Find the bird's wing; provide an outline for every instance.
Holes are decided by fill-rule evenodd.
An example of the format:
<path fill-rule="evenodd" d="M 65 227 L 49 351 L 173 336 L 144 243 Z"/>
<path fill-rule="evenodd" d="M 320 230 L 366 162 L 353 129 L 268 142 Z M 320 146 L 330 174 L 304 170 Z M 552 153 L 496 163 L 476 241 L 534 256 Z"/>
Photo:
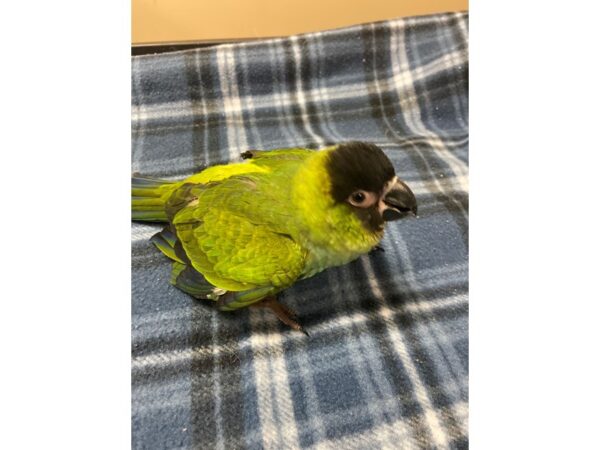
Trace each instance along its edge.
<path fill-rule="evenodd" d="M 224 290 L 238 292 L 266 288 L 265 292 L 279 290 L 289 286 L 300 276 L 304 268 L 306 251 L 285 232 L 285 223 L 290 221 L 289 205 L 282 209 L 281 198 L 273 187 L 259 175 L 233 177 L 217 182 L 200 185 L 185 185 L 174 194 L 166 206 L 178 238 L 193 267 L 198 271 L 213 285 Z"/>

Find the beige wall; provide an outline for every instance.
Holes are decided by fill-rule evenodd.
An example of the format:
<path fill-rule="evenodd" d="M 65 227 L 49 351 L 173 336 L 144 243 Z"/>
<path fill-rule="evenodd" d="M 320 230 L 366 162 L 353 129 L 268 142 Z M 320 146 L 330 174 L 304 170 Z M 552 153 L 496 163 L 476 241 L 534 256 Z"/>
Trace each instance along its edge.
<path fill-rule="evenodd" d="M 462 11 L 468 9 L 468 0 L 415 0 L 409 1 L 393 0 L 132 0 L 132 45 L 217 41 L 280 36 L 341 27 L 361 23 L 392 18 L 451 11 Z"/>

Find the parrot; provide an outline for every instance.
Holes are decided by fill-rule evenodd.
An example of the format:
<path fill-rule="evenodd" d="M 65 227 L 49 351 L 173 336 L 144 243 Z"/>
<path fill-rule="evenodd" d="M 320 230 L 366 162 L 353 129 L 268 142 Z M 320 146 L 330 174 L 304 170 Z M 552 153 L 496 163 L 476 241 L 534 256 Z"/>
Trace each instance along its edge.
<path fill-rule="evenodd" d="M 150 238 L 151 242 L 172 262 L 170 284 L 197 299 L 210 300 L 221 311 L 232 311 L 251 306 L 267 308 L 292 329 L 306 333 L 294 311 L 277 301 L 277 294 L 303 279 L 309 278 L 326 269 L 346 264 L 381 246 L 385 223 L 417 215 L 417 202 L 413 191 L 398 177 L 392 164 L 381 148 L 372 143 L 353 141 L 328 146 L 322 149 L 292 148 L 269 150 L 247 150 L 240 155 L 243 161 L 211 166 L 182 180 L 174 181 L 145 176 L 136 173 L 132 175 L 132 221 L 166 223 L 163 229 Z"/>

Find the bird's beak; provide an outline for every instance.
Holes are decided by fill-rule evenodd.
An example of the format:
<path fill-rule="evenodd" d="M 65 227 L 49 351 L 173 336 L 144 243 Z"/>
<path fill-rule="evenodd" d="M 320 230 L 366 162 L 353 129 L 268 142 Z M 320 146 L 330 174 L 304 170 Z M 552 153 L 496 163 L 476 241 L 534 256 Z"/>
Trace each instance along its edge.
<path fill-rule="evenodd" d="M 380 204 L 381 215 L 384 221 L 392 221 L 400 219 L 411 213 L 416 217 L 417 213 L 417 202 L 414 194 L 406 184 L 397 178 L 396 178 L 387 189 L 382 198 Z"/>

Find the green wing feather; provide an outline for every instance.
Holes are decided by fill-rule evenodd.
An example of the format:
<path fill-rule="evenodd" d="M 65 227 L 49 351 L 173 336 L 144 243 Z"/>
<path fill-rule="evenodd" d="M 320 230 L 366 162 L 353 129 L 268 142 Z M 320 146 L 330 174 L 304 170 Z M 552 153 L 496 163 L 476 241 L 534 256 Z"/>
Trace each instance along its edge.
<path fill-rule="evenodd" d="M 176 254 L 175 247 L 177 240 L 175 235 L 167 228 L 166 228 L 152 236 L 150 240 L 162 253 L 174 261 L 185 265 L 185 262 Z"/>
<path fill-rule="evenodd" d="M 231 292 L 219 302 L 220 309 L 234 309 L 246 306 L 292 285 L 302 275 L 306 261 L 306 251 L 287 234 L 293 227 L 293 212 L 291 212 L 287 189 L 277 188 L 287 181 L 285 166 L 278 169 L 277 175 L 268 172 L 248 173 L 205 184 L 185 184 L 174 193 L 167 203 L 166 209 L 178 239 L 192 266 L 213 286 Z"/>
<path fill-rule="evenodd" d="M 277 225 L 277 218 L 285 215 L 272 211 L 268 214 L 262 214 L 261 205 L 252 208 L 250 201 L 257 202 L 246 193 L 238 192 L 233 198 L 230 193 L 240 188 L 229 182 L 225 182 L 197 189 L 198 198 L 190 201 L 190 206 L 182 208 L 175 216 L 173 222 L 178 237 L 193 266 L 205 276 L 211 283 L 228 290 L 239 291 L 269 285 L 278 286 L 288 286 L 294 282 L 302 271 L 305 256 L 302 248 L 283 231 L 283 227 Z"/>
<path fill-rule="evenodd" d="M 238 309 L 249 305 L 267 296 L 277 293 L 279 289 L 269 286 L 238 292 L 228 292 L 223 289 L 218 288 L 207 281 L 205 277 L 191 266 L 188 257 L 175 249 L 180 245 L 175 235 L 167 228 L 151 237 L 151 242 L 173 261 L 170 283 L 195 298 L 217 301 L 217 305 L 219 309 L 226 311 Z"/>

